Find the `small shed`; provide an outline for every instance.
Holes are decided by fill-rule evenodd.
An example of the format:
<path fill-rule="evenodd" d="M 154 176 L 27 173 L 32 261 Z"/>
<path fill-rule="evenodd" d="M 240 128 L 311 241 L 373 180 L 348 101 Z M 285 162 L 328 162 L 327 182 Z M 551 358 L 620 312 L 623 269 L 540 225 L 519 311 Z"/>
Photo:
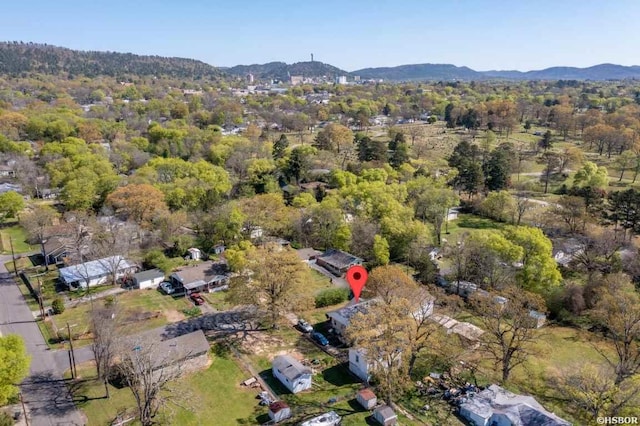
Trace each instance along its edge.
<path fill-rule="evenodd" d="M 357 394 L 356 399 L 359 404 L 365 409 L 370 410 L 374 408 L 377 403 L 377 398 L 371 389 L 368 388 L 360 390 Z"/>
<path fill-rule="evenodd" d="M 143 271 L 137 273 L 133 275 L 134 284 L 137 288 L 141 289 L 154 288 L 158 286 L 164 279 L 164 272 L 158 269 L 153 269 L 149 270 Z"/>
<path fill-rule="evenodd" d="M 202 258 L 202 254 L 200 249 L 191 247 L 187 251 L 188 253 L 187 258 L 191 259 L 192 260 L 199 260 Z"/>
<path fill-rule="evenodd" d="M 268 413 L 269 417 L 273 422 L 278 423 L 282 421 L 291 417 L 291 410 L 289 406 L 283 401 L 277 401 L 270 404 Z"/>
<path fill-rule="evenodd" d="M 218 255 L 222 254 L 226 250 L 226 246 L 221 244 L 220 244 L 213 247 L 212 251 L 214 255 Z"/>
<path fill-rule="evenodd" d="M 395 426 L 397 423 L 397 415 L 391 407 L 387 405 L 383 405 L 374 410 L 373 417 L 379 425 L 388 426 Z"/>
<path fill-rule="evenodd" d="M 533 310 L 532 309 L 529 313 L 529 317 L 531 318 L 530 323 L 531 321 L 531 328 L 539 329 L 540 328 L 545 324 L 546 320 L 546 315 L 540 312 Z"/>

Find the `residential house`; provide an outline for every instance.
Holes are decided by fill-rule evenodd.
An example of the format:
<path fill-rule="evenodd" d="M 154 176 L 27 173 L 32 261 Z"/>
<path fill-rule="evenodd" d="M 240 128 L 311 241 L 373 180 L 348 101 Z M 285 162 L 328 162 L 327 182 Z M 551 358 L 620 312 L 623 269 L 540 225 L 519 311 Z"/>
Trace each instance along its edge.
<path fill-rule="evenodd" d="M 383 365 L 384 367 L 389 366 L 387 362 L 380 359 L 377 360 L 373 359 L 368 355 L 366 350 L 362 348 L 350 348 L 348 353 L 349 363 L 349 370 L 364 382 L 369 383 L 372 373 L 376 367 L 376 363 L 378 366 Z M 399 367 L 402 358 L 399 355 L 396 360 Z"/>
<path fill-rule="evenodd" d="M 72 250 L 71 249 L 70 245 L 65 242 L 62 238 L 58 237 L 49 237 L 44 244 L 44 251 L 41 247 L 41 255 L 47 259 L 47 264 L 53 265 L 63 263 L 65 258 L 69 257 Z"/>
<path fill-rule="evenodd" d="M 367 410 L 371 410 L 376 406 L 377 402 L 377 398 L 373 391 L 368 388 L 366 388 L 359 391 L 356 396 L 357 401 L 361 406 Z"/>
<path fill-rule="evenodd" d="M 343 343 L 347 343 L 346 337 L 344 336 L 346 329 L 349 324 L 352 317 L 358 312 L 366 314 L 369 306 L 372 302 L 372 300 L 364 301 L 351 304 L 337 310 L 326 313 L 326 315 L 335 334 Z"/>
<path fill-rule="evenodd" d="M 277 401 L 269 404 L 269 410 L 268 414 L 270 419 L 275 423 L 278 423 L 291 417 L 291 410 L 289 406 L 283 401 Z"/>
<path fill-rule="evenodd" d="M 294 394 L 310 388 L 312 384 L 312 370 L 304 366 L 290 355 L 280 355 L 275 357 L 272 363 L 272 371 L 274 376 L 290 391 Z"/>
<path fill-rule="evenodd" d="M 316 258 L 316 264 L 323 267 L 336 276 L 341 276 L 346 273 L 349 268 L 356 265 L 360 265 L 363 263 L 363 259 L 357 257 L 343 251 L 335 249 L 329 249 Z"/>
<path fill-rule="evenodd" d="M 372 299 L 356 303 L 352 303 L 342 308 L 325 313 L 335 334 L 343 343 L 348 343 L 344 335 L 347 327 L 350 323 L 352 317 L 359 312 L 365 314 L 372 303 L 376 303 L 376 299 Z M 435 299 L 425 290 L 416 292 L 413 300 L 422 302 L 416 308 L 412 315 L 416 320 L 420 320 L 425 317 L 432 316 Z"/>
<path fill-rule="evenodd" d="M 584 245 L 578 240 L 574 238 L 569 238 L 567 239 L 557 239 L 553 241 L 553 246 L 552 255 L 555 261 L 561 266 L 568 266 L 571 261 L 584 252 Z"/>
<path fill-rule="evenodd" d="M 299 426 L 335 426 L 340 425 L 341 421 L 341 417 L 334 411 L 331 411 L 310 419 L 299 424 Z"/>
<path fill-rule="evenodd" d="M 132 350 L 140 350 L 147 345 L 151 346 L 151 354 L 156 358 L 151 361 L 155 364 L 154 369 L 159 375 L 162 370 L 169 369 L 178 369 L 180 375 L 191 373 L 201 370 L 206 369 L 208 365 L 208 354 L 210 350 L 209 344 L 203 331 L 199 330 L 167 339 L 163 339 L 163 335 L 159 334 L 158 330 L 152 330 L 141 333 L 126 338 L 125 343 L 131 346 Z"/>
<path fill-rule="evenodd" d="M 383 426 L 393 426 L 397 425 L 397 419 L 398 419 L 397 415 L 391 407 L 387 405 L 383 405 L 375 409 L 373 415 L 374 420 L 379 424 Z"/>
<path fill-rule="evenodd" d="M 222 261 L 215 262 L 213 261 L 207 261 L 194 265 L 185 267 L 171 274 L 169 278 L 175 288 L 179 289 L 183 288 L 187 293 L 203 291 L 212 291 L 228 284 L 229 276 L 227 273 L 228 268 L 226 262 Z"/>
<path fill-rule="evenodd" d="M 463 401 L 459 408 L 459 414 L 474 426 L 512 426 L 529 425 L 552 426 L 571 426 L 568 422 L 543 408 L 533 397 L 515 394 L 506 390 L 495 384 Z"/>
<path fill-rule="evenodd" d="M 126 275 L 135 273 L 138 265 L 118 255 L 91 261 L 59 269 L 59 275 L 60 279 L 69 289 L 84 288 L 98 285 L 106 283 L 115 275 L 115 280 Z"/>
<path fill-rule="evenodd" d="M 136 287 L 140 289 L 155 288 L 164 280 L 164 272 L 158 269 L 152 269 L 139 272 L 133 275 L 133 282 Z"/>
<path fill-rule="evenodd" d="M 222 254 L 226 250 L 226 246 L 221 244 L 220 244 L 213 247 L 212 251 L 214 255 L 218 255 Z"/>
<path fill-rule="evenodd" d="M 474 283 L 466 281 L 452 281 L 449 285 L 448 292 L 456 294 L 464 298 L 467 298 L 478 290 L 478 285 Z"/>
<path fill-rule="evenodd" d="M 0 164 L 0 177 L 15 177 L 15 172 L 12 166 L 2 164 L 1 166 Z"/>

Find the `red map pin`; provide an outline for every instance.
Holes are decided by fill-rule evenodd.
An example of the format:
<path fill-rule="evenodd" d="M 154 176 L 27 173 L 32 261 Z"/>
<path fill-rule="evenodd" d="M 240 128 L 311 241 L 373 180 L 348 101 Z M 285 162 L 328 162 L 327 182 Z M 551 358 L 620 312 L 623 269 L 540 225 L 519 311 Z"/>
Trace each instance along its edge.
<path fill-rule="evenodd" d="M 355 265 L 348 269 L 346 273 L 346 279 L 349 284 L 354 296 L 356 303 L 358 303 L 361 292 L 365 285 L 368 277 L 368 274 L 365 268 L 359 265 Z"/>

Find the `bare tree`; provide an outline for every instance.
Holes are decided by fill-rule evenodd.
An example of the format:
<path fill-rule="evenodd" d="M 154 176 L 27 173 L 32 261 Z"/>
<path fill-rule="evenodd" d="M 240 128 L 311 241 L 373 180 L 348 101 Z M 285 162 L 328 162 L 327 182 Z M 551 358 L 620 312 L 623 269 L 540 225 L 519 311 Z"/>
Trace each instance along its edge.
<path fill-rule="evenodd" d="M 119 361 L 117 368 L 122 378 L 129 387 L 135 399 L 140 421 L 143 426 L 149 426 L 156 423 L 155 418 L 159 410 L 170 401 L 170 392 L 162 392 L 167 389 L 170 382 L 178 378 L 182 371 L 182 363 L 176 362 L 171 351 L 162 350 L 159 343 L 150 336 L 137 338 L 124 338 L 118 342 L 117 357 Z"/>
<path fill-rule="evenodd" d="M 544 301 L 537 295 L 525 292 L 515 287 L 511 287 L 501 293 L 507 299 L 506 303 L 499 303 L 493 297 L 475 294 L 471 299 L 471 303 L 480 317 L 481 326 L 485 331 L 481 339 L 481 349 L 500 369 L 503 383 L 507 381 L 514 368 L 522 364 L 535 353 L 533 344 L 537 337 L 537 331 L 532 325 L 533 320 L 529 315 L 531 310 L 543 311 Z"/>
<path fill-rule="evenodd" d="M 38 205 L 30 212 L 21 216 L 21 223 L 33 239 L 37 240 L 41 247 L 46 269 L 48 270 L 48 255 L 45 249 L 45 244 L 50 232 L 49 228 L 54 222 L 58 216 L 58 213 L 51 207 L 47 205 Z"/>
<path fill-rule="evenodd" d="M 90 327 L 93 337 L 91 348 L 95 360 L 98 378 L 104 382 L 107 399 L 109 397 L 109 390 L 107 384 L 111 374 L 115 356 L 116 348 L 116 343 L 118 336 L 118 314 L 116 305 L 109 306 L 105 305 L 106 306 L 96 307 L 90 311 Z"/>
<path fill-rule="evenodd" d="M 519 194 L 515 199 L 515 205 L 513 222 L 516 226 L 520 225 L 525 213 L 533 208 L 533 204 L 528 199 L 525 194 Z"/>
<path fill-rule="evenodd" d="M 614 381 L 616 385 L 640 372 L 640 296 L 627 276 L 623 274 L 612 274 L 605 278 L 605 283 L 602 287 L 593 314 L 594 318 L 607 328 L 607 334 L 612 339 L 616 352 L 615 358 L 602 351 L 598 351 L 615 370 L 616 377 Z"/>
<path fill-rule="evenodd" d="M 91 244 L 92 257 L 102 259 L 101 264 L 109 273 L 111 277 L 113 286 L 116 284 L 118 273 L 126 262 L 126 258 L 135 247 L 136 243 L 135 237 L 138 230 L 136 225 L 130 222 L 125 223 L 121 222 L 114 218 L 111 218 L 99 224 L 96 232 L 92 235 Z"/>

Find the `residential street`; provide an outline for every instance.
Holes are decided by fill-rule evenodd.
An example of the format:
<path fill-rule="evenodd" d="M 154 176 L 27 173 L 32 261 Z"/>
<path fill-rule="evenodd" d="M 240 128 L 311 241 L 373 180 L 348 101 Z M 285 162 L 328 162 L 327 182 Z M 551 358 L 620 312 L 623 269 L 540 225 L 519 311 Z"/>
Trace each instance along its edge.
<path fill-rule="evenodd" d="M 32 358 L 30 374 L 20 386 L 29 414 L 30 425 L 39 426 L 84 425 L 85 423 L 81 414 L 74 406 L 69 396 L 65 382 L 62 377 L 62 373 L 68 366 L 68 362 L 61 364 L 54 352 L 50 351 L 42 336 L 30 310 L 24 301 L 18 288 L 5 268 L 4 263 L 11 260 L 11 256 L 0 256 L 0 331 L 1 335 L 18 334 L 24 338 L 27 349 Z M 60 351 L 66 357 L 66 351 Z"/>

